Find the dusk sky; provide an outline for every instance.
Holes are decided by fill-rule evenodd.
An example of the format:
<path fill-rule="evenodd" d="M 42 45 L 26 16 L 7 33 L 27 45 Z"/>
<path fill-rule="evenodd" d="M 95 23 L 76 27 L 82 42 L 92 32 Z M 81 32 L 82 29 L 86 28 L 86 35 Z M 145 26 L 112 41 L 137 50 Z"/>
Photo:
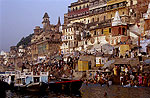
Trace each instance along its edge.
<path fill-rule="evenodd" d="M 76 0 L 0 0 L 0 51 L 3 50 L 8 52 L 10 47 L 10 46 L 14 46 L 19 42 L 22 37 L 25 37 L 33 33 L 33 28 L 34 30 L 35 26 L 41 26 L 42 28 L 42 18 L 45 12 L 47 12 L 50 18 L 51 25 L 52 24 L 56 24 L 59 16 L 61 17 L 61 23 L 63 23 L 64 18 L 63 20 L 64 13 L 67 13 L 68 7 L 71 3 L 71 2 L 78 1 Z"/>

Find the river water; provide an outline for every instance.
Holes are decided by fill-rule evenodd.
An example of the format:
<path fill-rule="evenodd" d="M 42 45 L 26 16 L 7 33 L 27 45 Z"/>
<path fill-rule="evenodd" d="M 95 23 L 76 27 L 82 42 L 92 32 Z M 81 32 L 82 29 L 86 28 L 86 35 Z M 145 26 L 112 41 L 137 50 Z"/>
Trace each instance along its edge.
<path fill-rule="evenodd" d="M 142 87 L 134 88 L 135 87 L 125 88 L 120 86 L 114 85 L 108 87 L 106 86 L 101 86 L 98 84 L 89 84 L 88 86 L 84 84 L 83 84 L 80 90 L 80 92 L 78 92 L 75 94 L 64 94 L 48 92 L 46 93 L 28 93 L 22 92 L 24 93 L 14 92 L 9 90 L 5 92 L 6 96 L 6 98 L 150 98 L 150 88 L 146 87 Z M 1 98 L 2 98 L 2 96 L 0 97 Z"/>

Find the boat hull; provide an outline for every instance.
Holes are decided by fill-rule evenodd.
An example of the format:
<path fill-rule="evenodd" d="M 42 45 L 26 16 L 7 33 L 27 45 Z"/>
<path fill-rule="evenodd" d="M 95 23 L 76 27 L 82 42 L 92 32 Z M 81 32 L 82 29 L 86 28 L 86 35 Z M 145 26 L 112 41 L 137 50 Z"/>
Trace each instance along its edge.
<path fill-rule="evenodd" d="M 37 84 L 33 83 L 23 86 L 16 86 L 13 88 L 17 91 L 24 91 L 37 92 L 43 92 L 47 90 L 48 88 L 48 84 L 42 82 L 40 83 L 35 83 Z"/>
<path fill-rule="evenodd" d="M 68 81 L 63 81 L 57 82 L 49 83 L 49 89 L 50 91 L 59 92 L 74 92 L 78 91 L 81 87 L 83 82 L 80 80 L 72 80 Z"/>

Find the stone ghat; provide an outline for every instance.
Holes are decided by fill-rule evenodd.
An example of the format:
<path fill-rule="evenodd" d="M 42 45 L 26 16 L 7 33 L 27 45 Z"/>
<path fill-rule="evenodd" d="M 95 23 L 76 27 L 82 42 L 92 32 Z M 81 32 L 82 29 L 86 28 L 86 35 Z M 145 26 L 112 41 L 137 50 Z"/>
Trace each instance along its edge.
<path fill-rule="evenodd" d="M 112 85 L 108 87 L 106 86 L 100 86 L 100 84 L 89 84 L 88 86 L 84 84 L 83 85 L 80 91 L 81 91 L 82 97 L 83 98 L 106 98 L 104 97 L 109 98 L 150 98 L 150 88 L 146 87 L 141 87 L 133 88 L 135 87 L 126 88 L 116 85 Z"/>

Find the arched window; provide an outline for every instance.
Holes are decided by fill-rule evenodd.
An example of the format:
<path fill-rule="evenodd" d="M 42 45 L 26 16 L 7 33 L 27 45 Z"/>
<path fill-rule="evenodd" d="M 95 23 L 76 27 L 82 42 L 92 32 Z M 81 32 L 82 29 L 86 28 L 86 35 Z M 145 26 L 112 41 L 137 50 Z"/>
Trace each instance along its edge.
<path fill-rule="evenodd" d="M 97 22 L 99 22 L 99 18 L 97 18 Z"/>
<path fill-rule="evenodd" d="M 87 3 L 87 9 L 89 7 Z"/>
<path fill-rule="evenodd" d="M 111 17 L 112 19 L 112 15 L 111 13 Z"/>
<path fill-rule="evenodd" d="M 81 9 L 81 6 L 78 8 Z"/>
<path fill-rule="evenodd" d="M 122 35 L 127 35 L 125 34 L 126 32 L 125 28 L 122 28 Z"/>
<path fill-rule="evenodd" d="M 118 32 L 120 36 L 121 34 L 121 27 L 119 27 Z"/>
<path fill-rule="evenodd" d="M 122 15 L 126 14 L 124 13 L 123 11 Z"/>
<path fill-rule="evenodd" d="M 83 8 L 85 8 L 85 5 L 83 5 Z"/>
<path fill-rule="evenodd" d="M 76 9 L 77 10 L 78 10 L 77 6 Z"/>
<path fill-rule="evenodd" d="M 103 28 L 102 30 L 102 35 L 103 33 Z"/>
<path fill-rule="evenodd" d="M 97 31 L 94 31 L 94 35 L 97 35 L 96 32 Z"/>
<path fill-rule="evenodd" d="M 104 22 L 106 20 L 106 16 L 104 16 Z"/>
<path fill-rule="evenodd" d="M 92 18 L 92 22 L 94 22 L 94 18 Z"/>
<path fill-rule="evenodd" d="M 111 33 L 111 28 L 109 28 L 109 33 Z"/>

